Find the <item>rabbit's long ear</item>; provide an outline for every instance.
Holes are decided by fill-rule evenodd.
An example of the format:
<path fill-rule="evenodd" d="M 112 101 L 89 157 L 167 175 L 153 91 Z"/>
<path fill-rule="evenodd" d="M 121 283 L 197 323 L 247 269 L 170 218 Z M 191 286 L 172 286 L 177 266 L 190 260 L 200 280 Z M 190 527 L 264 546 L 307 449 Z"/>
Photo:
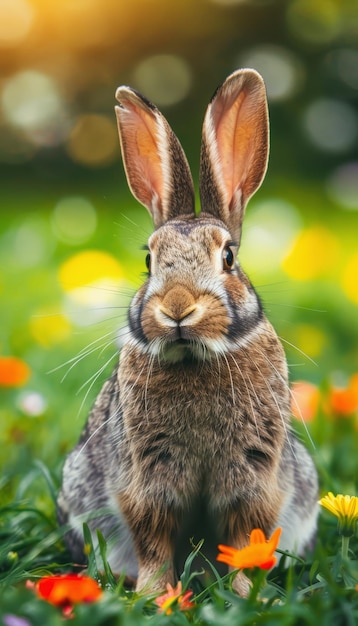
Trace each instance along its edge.
<path fill-rule="evenodd" d="M 194 192 L 192 178 L 186 157 L 180 143 L 166 120 L 156 107 L 137 92 L 126 86 L 117 88 L 116 97 L 121 106 L 115 106 L 123 160 L 128 182 L 133 194 L 149 211 L 157 228 L 169 219 L 182 214 L 194 214 Z"/>
<path fill-rule="evenodd" d="M 200 194 L 202 210 L 210 213 L 224 221 L 235 239 L 240 242 L 241 226 L 247 201 L 260 185 L 266 172 L 269 148 L 269 126 L 265 87 L 261 77 L 255 70 L 243 69 L 232 73 L 215 93 L 209 105 L 204 119 L 200 171 Z"/>

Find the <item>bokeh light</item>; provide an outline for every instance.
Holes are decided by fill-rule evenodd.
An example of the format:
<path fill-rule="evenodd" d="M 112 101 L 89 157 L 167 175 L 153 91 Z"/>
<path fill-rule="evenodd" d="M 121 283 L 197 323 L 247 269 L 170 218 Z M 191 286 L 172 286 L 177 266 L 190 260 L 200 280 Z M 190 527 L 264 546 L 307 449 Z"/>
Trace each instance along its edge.
<path fill-rule="evenodd" d="M 277 270 L 282 258 L 293 241 L 301 225 L 300 215 L 293 205 L 278 198 L 250 205 L 246 215 L 240 255 L 243 265 L 256 275 L 265 276 Z"/>
<path fill-rule="evenodd" d="M 239 57 L 238 67 L 251 67 L 257 70 L 264 78 L 268 99 L 271 101 L 279 101 L 284 100 L 295 94 L 301 88 L 305 73 L 304 67 L 298 57 L 293 54 L 289 49 L 280 46 L 270 45 L 259 45 L 247 51 Z"/>
<path fill-rule="evenodd" d="M 44 396 L 40 393 L 36 391 L 27 391 L 20 394 L 17 403 L 18 406 L 23 413 L 29 417 L 38 417 L 44 414 L 47 408 L 48 404 Z"/>
<path fill-rule="evenodd" d="M 19 226 L 8 234 L 11 241 L 11 252 L 13 261 L 15 261 L 17 265 L 28 268 L 35 267 L 42 264 L 49 260 L 54 250 L 54 242 L 50 236 L 50 230 L 46 220 L 38 216 L 34 216 L 23 220 Z"/>
<path fill-rule="evenodd" d="M 40 310 L 34 313 L 29 321 L 30 331 L 32 336 L 36 342 L 45 348 L 48 348 L 56 344 L 60 344 L 70 337 L 72 326 L 68 318 L 63 314 L 58 312 L 57 308 L 49 308 Z"/>
<path fill-rule="evenodd" d="M 119 306 L 119 290 L 124 274 L 121 266 L 115 257 L 105 252 L 98 250 L 84 250 L 66 260 L 59 269 L 59 281 L 66 295 L 65 306 L 66 313 L 73 323 L 80 326 L 85 326 L 109 317 L 108 308 Z"/>
<path fill-rule="evenodd" d="M 83 114 L 78 119 L 76 124 L 71 130 L 67 144 L 67 149 L 69 154 L 73 160 L 81 164 L 92 167 L 103 167 L 115 161 L 119 156 L 119 144 L 117 130 L 114 120 L 104 115 L 94 114 Z"/>
<path fill-rule="evenodd" d="M 190 90 L 192 82 L 192 71 L 190 65 L 186 62 L 184 58 L 175 55 L 163 54 L 161 55 L 156 55 L 146 58 L 137 65 L 133 72 L 133 82 L 137 89 L 144 94 L 149 99 L 159 106 L 168 106 L 173 105 L 184 99 L 188 94 Z"/>
<path fill-rule="evenodd" d="M 297 324 L 292 334 L 294 344 L 304 354 L 313 359 L 319 357 L 327 343 L 327 337 L 323 331 L 319 327 L 306 324 Z"/>
<path fill-rule="evenodd" d="M 55 234 L 60 240 L 73 245 L 81 244 L 85 242 L 94 234 L 97 224 L 97 217 L 95 208 L 89 200 L 83 197 L 71 196 L 65 197 L 58 201 L 54 209 L 52 219 L 52 226 Z"/>
<path fill-rule="evenodd" d="M 326 58 L 326 64 L 334 75 L 339 77 L 342 82 L 353 89 L 358 89 L 358 50 L 350 48 L 341 48 L 330 51 Z"/>
<path fill-rule="evenodd" d="M 2 90 L 2 104 L 4 116 L 14 126 L 24 131 L 29 138 L 37 145 L 56 145 L 62 142 L 68 130 L 68 123 L 66 106 L 52 77 L 34 70 L 25 70 L 17 73 L 7 80 Z"/>
<path fill-rule="evenodd" d="M 346 295 L 354 304 L 358 305 L 358 253 L 355 253 L 349 258 L 343 271 L 342 278 L 342 286 L 344 291 Z"/>
<path fill-rule="evenodd" d="M 335 169 L 327 181 L 326 186 L 329 195 L 336 203 L 346 209 L 351 210 L 358 211 L 358 161 L 347 163 Z"/>
<path fill-rule="evenodd" d="M 62 289 L 66 292 L 83 287 L 96 284 L 104 280 L 110 281 L 116 285 L 123 277 L 124 273 L 120 264 L 113 256 L 106 252 L 98 250 L 84 250 L 72 256 L 61 265 L 59 272 L 59 279 Z"/>
<path fill-rule="evenodd" d="M 314 145 L 322 150 L 333 152 L 343 152 L 347 151 L 354 146 L 358 133 L 358 125 L 356 113 L 350 104 L 327 98 L 315 100 L 306 109 L 303 120 L 304 127 L 311 141 Z"/>
<path fill-rule="evenodd" d="M 330 275 L 332 269 L 336 265 L 339 252 L 339 243 L 336 237 L 330 230 L 323 226 L 319 225 L 301 230 L 293 243 L 293 244 L 282 262 L 283 269 L 290 278 L 297 280 L 311 280 Z"/>
<path fill-rule="evenodd" d="M 21 43 L 29 33 L 33 24 L 35 15 L 34 8 L 27 0 L 1 0 L 0 7 L 0 47 L 4 47 L 15 46 Z"/>

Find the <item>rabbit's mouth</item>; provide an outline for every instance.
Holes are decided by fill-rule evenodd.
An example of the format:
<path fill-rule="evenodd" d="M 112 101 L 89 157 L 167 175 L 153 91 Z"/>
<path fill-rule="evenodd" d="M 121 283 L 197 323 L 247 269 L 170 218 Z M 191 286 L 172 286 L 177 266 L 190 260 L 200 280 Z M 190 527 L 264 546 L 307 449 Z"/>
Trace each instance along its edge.
<path fill-rule="evenodd" d="M 189 362 L 201 362 L 211 360 L 213 353 L 211 349 L 206 345 L 204 341 L 197 341 L 191 337 L 190 339 L 180 336 L 179 337 L 168 339 L 163 343 L 161 344 L 160 355 L 160 359 L 168 363 Z"/>
<path fill-rule="evenodd" d="M 185 346 L 189 346 L 191 345 L 191 341 L 182 337 L 176 339 L 174 343 L 177 343 L 175 344 Z"/>

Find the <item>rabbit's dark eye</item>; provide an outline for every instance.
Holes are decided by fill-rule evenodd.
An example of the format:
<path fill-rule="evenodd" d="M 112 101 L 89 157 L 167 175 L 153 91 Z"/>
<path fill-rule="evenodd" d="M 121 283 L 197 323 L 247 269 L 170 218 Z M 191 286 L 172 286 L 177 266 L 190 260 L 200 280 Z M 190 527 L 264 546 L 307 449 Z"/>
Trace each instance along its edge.
<path fill-rule="evenodd" d="M 232 250 L 229 246 L 226 246 L 223 251 L 223 269 L 227 271 L 233 269 L 235 263 L 235 259 L 234 254 Z"/>
<path fill-rule="evenodd" d="M 145 262 L 148 272 L 150 272 L 151 266 L 151 256 L 149 252 L 146 256 Z"/>

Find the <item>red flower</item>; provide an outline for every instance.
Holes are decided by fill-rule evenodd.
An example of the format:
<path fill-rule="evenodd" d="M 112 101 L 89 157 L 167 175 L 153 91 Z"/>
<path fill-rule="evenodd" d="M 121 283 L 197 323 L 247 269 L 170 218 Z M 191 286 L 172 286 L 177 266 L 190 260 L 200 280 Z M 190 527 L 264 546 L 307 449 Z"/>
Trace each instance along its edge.
<path fill-rule="evenodd" d="M 89 577 L 75 574 L 64 574 L 62 575 L 54 575 L 41 578 L 35 586 L 35 590 L 38 597 L 54 605 L 62 608 L 63 612 L 66 617 L 71 617 L 73 605 L 79 603 L 88 603 L 97 601 L 103 593 L 97 582 L 93 579 Z"/>
<path fill-rule="evenodd" d="M 175 588 L 174 588 L 168 583 L 166 587 L 168 592 L 158 597 L 155 600 L 155 602 L 160 609 L 167 615 L 169 615 L 173 612 L 171 607 L 175 604 L 178 606 L 179 610 L 184 611 L 190 609 L 194 606 L 194 603 L 189 600 L 193 593 L 192 591 L 186 591 L 183 595 L 182 590 L 182 584 L 180 580 Z"/>
<path fill-rule="evenodd" d="M 282 529 L 278 527 L 274 532 L 269 540 L 267 540 L 262 530 L 258 529 L 252 529 L 250 536 L 250 544 L 241 549 L 237 549 L 223 545 L 218 546 L 220 551 L 217 560 L 237 569 L 243 569 L 257 567 L 264 569 L 271 569 L 275 564 L 277 560 L 274 553 L 278 545 Z"/>

